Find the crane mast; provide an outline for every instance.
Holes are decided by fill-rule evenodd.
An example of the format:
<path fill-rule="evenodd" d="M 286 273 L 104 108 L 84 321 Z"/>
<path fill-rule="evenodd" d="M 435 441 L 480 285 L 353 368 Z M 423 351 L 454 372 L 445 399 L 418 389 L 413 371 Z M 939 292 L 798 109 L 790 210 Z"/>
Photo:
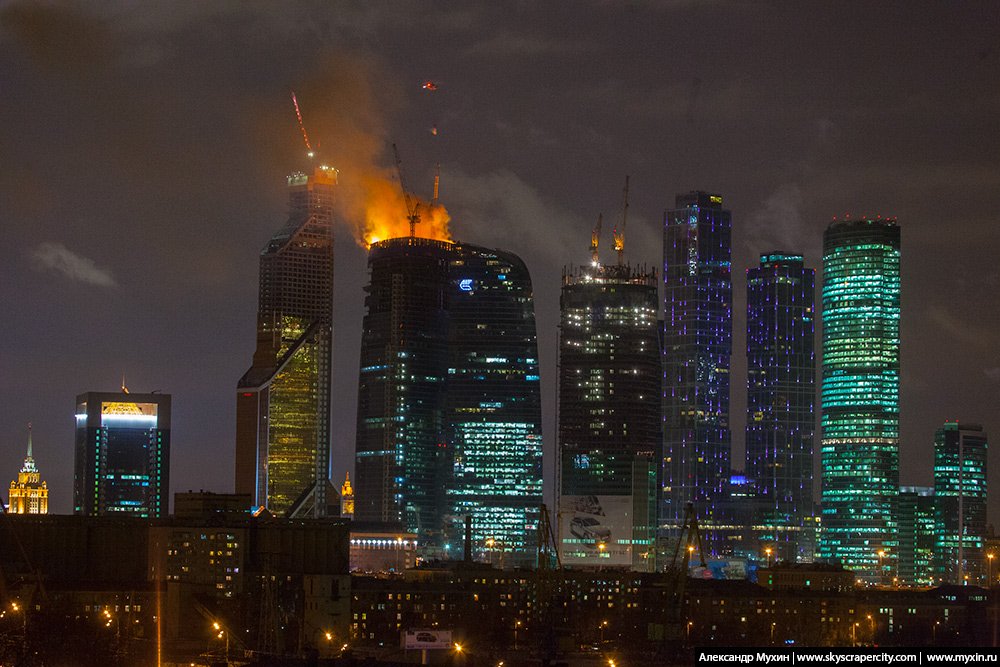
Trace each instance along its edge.
<path fill-rule="evenodd" d="M 623 195 L 623 202 L 620 220 L 620 225 L 616 225 L 613 231 L 613 239 L 615 251 L 617 252 L 617 261 L 619 266 L 622 266 L 624 262 L 623 256 L 624 250 L 624 239 L 627 220 L 629 184 L 629 176 L 626 174 Z"/>
<path fill-rule="evenodd" d="M 592 258 L 592 266 L 596 267 L 599 266 L 599 252 L 598 254 L 599 237 L 601 233 L 602 225 L 602 214 L 599 214 L 596 225 L 592 231 L 590 250 Z"/>
<path fill-rule="evenodd" d="M 419 203 L 415 204 L 411 197 L 404 178 L 401 161 L 396 144 L 392 144 L 397 172 L 407 212 L 407 218 L 409 222 L 409 234 L 410 238 L 415 237 L 415 230 L 416 224 L 420 222 L 419 207 Z"/>

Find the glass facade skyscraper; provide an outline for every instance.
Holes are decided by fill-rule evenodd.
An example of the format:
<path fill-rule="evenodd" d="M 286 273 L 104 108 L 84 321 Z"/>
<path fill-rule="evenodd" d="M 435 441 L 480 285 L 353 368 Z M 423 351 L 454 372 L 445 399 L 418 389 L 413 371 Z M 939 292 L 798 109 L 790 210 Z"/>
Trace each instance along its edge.
<path fill-rule="evenodd" d="M 536 523 L 541 497 L 541 416 L 537 351 L 531 281 L 523 262 L 513 254 L 464 244 L 403 236 L 372 244 L 369 254 L 370 281 L 367 290 L 360 369 L 356 459 L 355 516 L 358 520 L 400 523 L 405 530 L 419 534 L 422 545 L 456 550 L 461 541 L 465 515 L 472 517 L 473 540 L 481 546 L 489 539 L 494 548 L 523 553 Z"/>
<path fill-rule="evenodd" d="M 75 443 L 74 489 L 74 513 L 90 516 L 128 515 L 146 518 L 167 517 L 169 510 L 169 468 L 171 397 L 166 394 L 137 394 L 124 392 L 90 392 L 77 396 Z"/>
<path fill-rule="evenodd" d="M 664 224 L 664 310 L 663 321 L 664 407 L 664 430 L 661 523 L 676 526 L 683 518 L 685 504 L 692 501 L 701 517 L 711 517 L 716 503 L 724 498 L 730 473 L 731 434 L 729 420 L 732 337 L 731 212 L 723 208 L 722 196 L 699 191 L 677 196 L 676 207 L 666 213 Z"/>
<path fill-rule="evenodd" d="M 761 255 L 760 265 L 747 271 L 747 359 L 748 381 L 746 434 L 747 476 L 751 481 L 755 498 L 766 515 L 760 518 L 768 534 L 761 537 L 776 546 L 778 559 L 795 561 L 804 555 L 805 540 L 801 540 L 804 520 L 813 515 L 813 460 L 815 421 L 815 270 L 804 267 L 802 255 L 774 252 Z"/>
<path fill-rule="evenodd" d="M 448 315 L 444 299 L 453 244 L 442 241 L 406 237 L 373 243 L 369 251 L 368 264 L 370 277 L 366 292 L 360 364 L 356 445 L 355 517 L 356 521 L 401 523 L 409 532 L 419 532 L 424 539 L 440 544 L 443 530 L 444 484 L 448 470 L 443 409 L 447 364 Z"/>
<path fill-rule="evenodd" d="M 981 582 L 988 575 L 984 560 L 983 543 L 987 528 L 987 435 L 981 425 L 947 422 L 935 433 L 934 470 L 935 525 L 934 570 L 939 582 L 957 584 Z"/>
<path fill-rule="evenodd" d="M 524 262 L 512 253 L 457 243 L 450 263 L 446 299 L 449 327 L 445 414 L 445 438 L 452 474 L 447 486 L 446 511 L 450 521 L 449 544 L 453 553 L 462 546 L 464 516 L 472 516 L 472 541 L 492 551 L 513 551 L 513 561 L 533 565 L 534 543 L 542 495 L 542 448 L 540 384 L 532 283 Z"/>
<path fill-rule="evenodd" d="M 822 404 L 822 533 L 819 557 L 840 562 L 869 580 L 877 581 L 896 559 L 897 528 L 893 513 L 899 486 L 899 405 L 900 231 L 895 221 L 863 219 L 833 222 L 824 233 Z"/>
<path fill-rule="evenodd" d="M 260 254 L 259 304 L 257 322 L 257 343 L 252 365 L 237 384 L 236 492 L 250 494 L 255 504 L 277 514 L 324 516 L 327 508 L 330 458 L 330 412 L 333 262 L 333 200 L 337 174 L 333 168 L 318 167 L 311 176 L 298 172 L 288 178 L 290 213 L 286 225 L 275 234 Z"/>
<path fill-rule="evenodd" d="M 610 556 L 617 547 L 640 569 L 649 562 L 656 523 L 656 479 L 662 444 L 662 420 L 660 410 L 662 368 L 660 360 L 656 272 L 624 265 L 598 266 L 564 270 L 560 306 L 558 431 L 560 460 L 559 501 L 566 497 L 628 496 L 632 500 L 625 526 L 609 525 L 622 518 L 604 515 L 602 526 L 610 531 L 613 543 L 597 554 L 592 539 L 573 533 L 571 525 L 562 545 L 564 562 L 575 560 L 590 564 L 589 556 Z M 567 550 L 579 552 L 574 559 L 567 559 Z"/>

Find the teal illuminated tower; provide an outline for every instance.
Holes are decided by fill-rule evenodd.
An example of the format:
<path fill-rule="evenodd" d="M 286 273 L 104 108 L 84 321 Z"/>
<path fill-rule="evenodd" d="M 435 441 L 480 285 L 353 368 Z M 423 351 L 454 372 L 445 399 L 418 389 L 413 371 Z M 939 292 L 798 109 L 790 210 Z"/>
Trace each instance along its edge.
<path fill-rule="evenodd" d="M 987 526 L 987 435 L 981 425 L 947 422 L 935 433 L 934 475 L 935 523 L 934 571 L 939 582 L 957 584 L 981 582 L 987 574 L 983 552 L 983 543 Z"/>
<path fill-rule="evenodd" d="M 898 542 L 897 526 L 893 513 L 899 487 L 899 401 L 900 231 L 894 219 L 862 219 L 833 222 L 824 233 L 822 404 L 822 533 L 819 557 L 840 562 L 863 577 L 875 582 L 893 566 Z"/>

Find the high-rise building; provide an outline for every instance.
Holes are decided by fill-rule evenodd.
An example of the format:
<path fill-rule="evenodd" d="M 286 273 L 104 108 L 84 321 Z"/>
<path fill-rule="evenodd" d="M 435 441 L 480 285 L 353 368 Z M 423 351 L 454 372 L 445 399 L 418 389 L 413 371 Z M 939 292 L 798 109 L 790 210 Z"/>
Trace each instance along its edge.
<path fill-rule="evenodd" d="M 299 172 L 288 177 L 290 214 L 286 225 L 274 235 L 261 252 L 256 347 L 251 367 L 238 382 L 235 492 L 251 494 L 255 506 L 264 507 L 276 514 L 325 516 L 329 494 L 330 439 L 333 254 L 333 201 L 337 178 L 336 170 L 325 166 L 316 169 L 311 176 Z"/>
<path fill-rule="evenodd" d="M 932 570 L 935 545 L 935 500 L 933 487 L 901 486 L 897 503 L 897 517 L 899 541 L 895 576 L 900 584 L 911 586 L 930 586 L 936 581 Z"/>
<path fill-rule="evenodd" d="M 983 541 L 986 535 L 987 491 L 987 435 L 981 425 L 952 422 L 947 422 L 935 434 L 934 474 L 935 528 L 934 569 L 939 582 L 957 584 L 982 582 L 988 574 L 984 559 Z"/>
<path fill-rule="evenodd" d="M 748 381 L 746 434 L 747 477 L 751 480 L 755 497 L 766 516 L 758 517 L 765 526 L 764 540 L 775 545 L 777 559 L 793 561 L 803 558 L 807 540 L 801 540 L 805 519 L 813 514 L 813 460 L 815 421 L 815 270 L 804 267 L 802 256 L 777 251 L 760 255 L 760 265 L 747 271 L 747 359 Z"/>
<path fill-rule="evenodd" d="M 366 522 L 397 523 L 435 544 L 442 544 L 444 496 L 449 463 L 444 438 L 444 394 L 448 368 L 447 357 L 448 313 L 445 305 L 449 263 L 454 251 L 450 242 L 408 237 L 373 243 L 368 257 L 369 279 L 366 291 L 360 362 L 356 445 L 355 520 Z"/>
<path fill-rule="evenodd" d="M 624 265 L 599 265 L 563 271 L 559 349 L 559 399 L 558 422 L 560 461 L 560 538 L 563 563 L 630 565 L 639 569 L 652 564 L 652 546 L 656 525 L 657 470 L 662 449 L 662 421 L 660 407 L 662 375 L 659 340 L 656 272 Z"/>
<path fill-rule="evenodd" d="M 541 496 L 541 418 L 538 368 L 531 281 L 522 261 L 510 253 L 443 241 L 405 237 L 373 243 L 369 255 L 370 280 L 367 291 L 359 381 L 355 517 L 360 521 L 395 523 L 418 535 L 422 545 L 451 549 L 461 538 L 465 515 L 472 517 L 473 540 L 480 545 L 491 539 L 494 548 L 523 552 L 536 523 Z"/>
<path fill-rule="evenodd" d="M 451 475 L 446 492 L 446 512 L 449 519 L 449 549 L 456 554 L 464 539 L 464 517 L 471 517 L 472 543 L 485 545 L 488 551 L 513 552 L 512 564 L 533 564 L 540 505 L 542 501 L 542 445 L 540 381 L 532 283 L 526 264 L 514 253 L 457 243 L 450 261 L 445 303 L 448 313 L 448 360 L 445 400 L 445 443 Z"/>
<path fill-rule="evenodd" d="M 823 530 L 820 546 L 820 557 L 837 561 L 870 581 L 879 581 L 896 560 L 897 528 L 893 511 L 899 487 L 899 403 L 900 231 L 894 219 L 834 221 L 824 232 L 822 403 L 822 506 Z"/>
<path fill-rule="evenodd" d="M 11 482 L 9 490 L 9 503 L 8 512 L 15 514 L 48 514 L 48 492 L 47 483 L 42 480 L 34 460 L 31 427 L 29 423 L 28 432 L 27 454 L 23 465 L 18 474 L 18 479 Z"/>
<path fill-rule="evenodd" d="M 664 381 L 664 431 L 661 523 L 675 527 L 683 517 L 685 504 L 692 501 L 700 517 L 711 517 L 715 504 L 724 498 L 730 473 L 730 364 L 732 348 L 731 212 L 723 208 L 722 196 L 699 191 L 676 196 L 676 207 L 666 212 L 664 224 L 664 314 L 663 347 Z"/>
<path fill-rule="evenodd" d="M 142 394 L 130 393 L 123 388 L 122 392 L 90 392 L 77 396 L 76 419 L 74 500 L 75 513 L 91 516 L 126 514 L 146 518 L 158 518 L 168 515 L 171 395 L 158 393 Z"/>

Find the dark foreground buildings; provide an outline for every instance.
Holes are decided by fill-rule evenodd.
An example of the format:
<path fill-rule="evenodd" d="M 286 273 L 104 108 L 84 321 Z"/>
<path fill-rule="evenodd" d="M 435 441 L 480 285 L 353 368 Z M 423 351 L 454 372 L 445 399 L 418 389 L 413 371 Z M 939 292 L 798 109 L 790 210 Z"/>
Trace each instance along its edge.
<path fill-rule="evenodd" d="M 367 291 L 360 366 L 357 442 L 355 517 L 360 521 L 394 523 L 418 535 L 422 545 L 441 554 L 460 552 L 465 518 L 471 517 L 474 549 L 514 553 L 514 559 L 530 558 L 525 549 L 534 535 L 541 498 L 541 415 L 536 337 L 530 276 L 522 261 L 513 254 L 465 244 L 408 237 L 373 243 L 369 255 L 370 280 Z"/>
<path fill-rule="evenodd" d="M 278 514 L 325 516 L 329 497 L 330 438 L 333 257 L 333 200 L 336 183 L 336 170 L 321 166 L 310 175 L 296 173 L 288 178 L 290 212 L 287 223 L 276 233 L 261 252 L 256 347 L 252 364 L 237 385 L 236 492 L 252 494 L 255 504 Z"/>
<path fill-rule="evenodd" d="M 169 510 L 169 481 L 171 397 L 166 394 L 136 394 L 123 392 L 89 392 L 76 397 L 76 413 L 74 483 L 74 513 L 92 516 L 122 515 L 146 518 L 166 516 Z"/>

